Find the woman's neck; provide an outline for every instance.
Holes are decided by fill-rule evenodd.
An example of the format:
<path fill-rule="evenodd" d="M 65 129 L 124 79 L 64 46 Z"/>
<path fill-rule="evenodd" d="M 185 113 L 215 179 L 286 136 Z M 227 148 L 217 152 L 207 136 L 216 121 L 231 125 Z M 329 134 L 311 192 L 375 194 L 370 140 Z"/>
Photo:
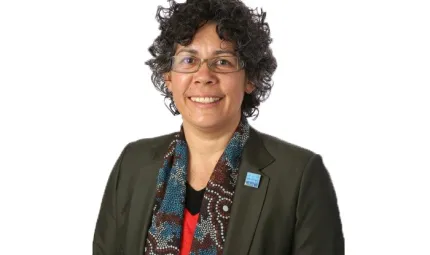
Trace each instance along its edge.
<path fill-rule="evenodd" d="M 240 121 L 240 116 L 233 120 L 228 123 L 222 125 L 222 128 L 214 128 L 210 129 L 206 128 L 200 128 L 195 126 L 190 123 L 184 121 L 183 126 L 185 136 L 190 152 L 190 156 L 196 159 L 205 158 L 219 157 L 223 152 L 227 146 Z"/>

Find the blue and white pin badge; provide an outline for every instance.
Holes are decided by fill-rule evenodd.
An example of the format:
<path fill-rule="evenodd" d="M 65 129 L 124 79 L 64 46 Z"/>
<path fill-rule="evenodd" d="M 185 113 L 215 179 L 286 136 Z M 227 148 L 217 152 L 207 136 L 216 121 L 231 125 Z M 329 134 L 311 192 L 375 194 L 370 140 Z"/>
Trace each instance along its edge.
<path fill-rule="evenodd" d="M 254 188 L 258 188 L 260 183 L 261 175 L 259 174 L 248 172 L 246 176 L 245 185 L 246 186 L 252 187 Z"/>

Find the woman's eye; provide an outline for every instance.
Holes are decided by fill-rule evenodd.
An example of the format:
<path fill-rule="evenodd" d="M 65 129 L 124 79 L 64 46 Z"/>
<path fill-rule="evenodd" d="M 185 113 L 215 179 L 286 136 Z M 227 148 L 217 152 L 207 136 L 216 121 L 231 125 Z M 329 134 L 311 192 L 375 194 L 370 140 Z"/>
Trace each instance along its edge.
<path fill-rule="evenodd" d="M 225 59 L 218 59 L 216 63 L 218 65 L 231 65 L 231 62 Z"/>
<path fill-rule="evenodd" d="M 183 63 L 188 64 L 193 64 L 195 60 L 193 59 L 195 58 L 189 57 L 184 57 L 182 60 Z"/>

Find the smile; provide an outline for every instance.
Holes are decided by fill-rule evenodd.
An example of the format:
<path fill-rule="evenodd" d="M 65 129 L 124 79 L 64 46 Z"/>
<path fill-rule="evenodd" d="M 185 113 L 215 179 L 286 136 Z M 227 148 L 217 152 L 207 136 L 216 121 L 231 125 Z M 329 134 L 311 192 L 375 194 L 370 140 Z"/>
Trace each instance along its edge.
<path fill-rule="evenodd" d="M 208 104 L 216 102 L 222 99 L 223 98 L 217 97 L 190 97 L 190 99 L 191 101 L 201 103 Z"/>

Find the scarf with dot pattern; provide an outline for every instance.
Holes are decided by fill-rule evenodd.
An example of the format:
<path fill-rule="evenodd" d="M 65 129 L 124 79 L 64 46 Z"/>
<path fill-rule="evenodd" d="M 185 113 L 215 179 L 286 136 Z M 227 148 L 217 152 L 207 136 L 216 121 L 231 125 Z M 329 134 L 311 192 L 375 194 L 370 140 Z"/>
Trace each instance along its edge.
<path fill-rule="evenodd" d="M 204 195 L 198 220 L 193 239 L 190 254 L 195 255 L 221 255 L 226 238 L 227 230 L 236 182 L 238 177 L 238 170 L 243 148 L 249 136 L 249 124 L 243 116 L 240 122 L 222 155 L 218 161 L 207 185 Z M 153 209 L 152 219 L 145 245 L 145 255 L 157 255 L 166 254 L 178 255 L 180 251 L 185 200 L 188 160 L 188 149 L 182 127 L 170 144 L 158 174 L 155 201 Z"/>

